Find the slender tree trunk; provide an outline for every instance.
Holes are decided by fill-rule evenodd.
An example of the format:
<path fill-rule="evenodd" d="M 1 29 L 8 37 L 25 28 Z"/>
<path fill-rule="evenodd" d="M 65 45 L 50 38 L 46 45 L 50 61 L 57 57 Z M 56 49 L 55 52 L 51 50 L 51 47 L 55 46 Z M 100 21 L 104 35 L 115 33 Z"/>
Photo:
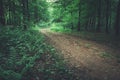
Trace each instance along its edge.
<path fill-rule="evenodd" d="M 109 24 L 109 33 L 111 31 L 112 21 L 112 16 L 110 12 Z"/>
<path fill-rule="evenodd" d="M 12 18 L 11 20 L 12 16 L 11 11 L 12 13 L 11 8 L 12 10 L 11 5 L 12 1 L 10 0 L 8 1 L 9 5 L 8 7 L 9 11 L 8 10 L 9 14 L 9 17 L 7 23 L 9 25 L 13 24 L 12 23 Z"/>
<path fill-rule="evenodd" d="M 91 22 L 90 18 L 88 18 L 88 24 L 86 28 L 88 30 L 89 30 Z"/>
<path fill-rule="evenodd" d="M 97 32 L 101 32 L 101 0 L 99 0 L 98 3 L 98 22 L 96 30 Z"/>
<path fill-rule="evenodd" d="M 29 21 L 29 2 L 28 1 L 30 0 L 26 0 L 26 13 L 27 21 Z"/>
<path fill-rule="evenodd" d="M 28 0 L 22 0 L 22 3 L 23 7 L 22 5 L 23 13 L 23 26 L 24 30 L 27 30 L 28 16 Z"/>
<path fill-rule="evenodd" d="M 91 29 L 93 32 L 94 29 L 95 19 L 93 15 L 91 25 Z"/>
<path fill-rule="evenodd" d="M 4 5 L 3 0 L 1 0 L 0 3 L 0 24 L 5 25 L 4 13 L 4 9 L 3 5 L 3 3 Z"/>
<path fill-rule="evenodd" d="M 76 30 L 80 31 L 81 29 L 81 24 L 80 20 L 81 14 L 81 3 L 79 1 L 79 5 L 78 16 L 79 14 L 78 21 L 78 29 Z"/>
<path fill-rule="evenodd" d="M 15 2 L 13 2 L 12 5 L 12 14 L 13 12 L 12 21 L 13 25 L 16 25 L 17 23 L 15 21 L 16 16 L 15 11 L 16 11 L 15 6 Z"/>
<path fill-rule="evenodd" d="M 89 30 L 91 30 L 92 24 L 92 17 L 90 17 L 90 19 Z"/>
<path fill-rule="evenodd" d="M 116 18 L 115 25 L 115 31 L 116 35 L 119 35 L 120 31 L 120 0 L 119 0 L 117 8 Z"/>
<path fill-rule="evenodd" d="M 34 10 L 34 18 L 36 24 L 38 21 L 38 9 L 36 5 L 34 8 L 35 12 Z"/>
<path fill-rule="evenodd" d="M 108 23 L 109 29 L 109 34 L 111 29 L 112 23 L 112 15 L 111 8 L 111 4 L 112 4 L 110 0 L 109 7 L 109 12 L 110 10 L 109 15 L 109 25 Z"/>
<path fill-rule="evenodd" d="M 110 11 L 110 1 L 108 0 L 106 0 L 106 27 L 105 32 L 108 33 L 109 33 L 109 19 L 110 13 L 109 15 Z"/>
<path fill-rule="evenodd" d="M 71 21 L 71 29 L 72 31 L 74 26 L 73 25 L 73 21 Z M 73 18 L 72 15 L 73 17 L 73 12 L 71 10 L 71 17 Z M 73 20 L 74 19 L 72 19 L 72 20 Z"/>
<path fill-rule="evenodd" d="M 88 19 L 85 26 L 85 30 L 88 31 L 89 21 Z"/>

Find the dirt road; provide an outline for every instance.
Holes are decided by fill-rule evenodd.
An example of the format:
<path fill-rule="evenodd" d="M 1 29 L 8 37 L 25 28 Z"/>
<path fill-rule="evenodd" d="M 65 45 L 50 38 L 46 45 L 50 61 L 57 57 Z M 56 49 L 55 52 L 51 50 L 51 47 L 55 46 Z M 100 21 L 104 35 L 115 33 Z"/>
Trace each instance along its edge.
<path fill-rule="evenodd" d="M 49 39 L 50 43 L 51 44 L 57 49 L 59 50 L 64 57 L 64 58 L 67 62 L 70 67 L 83 68 L 87 69 L 88 72 L 87 73 L 94 77 L 95 77 L 100 80 L 120 80 L 120 63 L 117 62 L 115 58 L 105 58 L 101 56 L 104 53 L 109 50 L 110 50 L 108 46 L 107 48 L 105 45 L 98 44 L 94 42 L 87 40 L 81 39 L 77 37 L 72 36 L 60 33 L 51 32 L 49 29 L 41 29 L 43 30 L 39 30 Z"/>

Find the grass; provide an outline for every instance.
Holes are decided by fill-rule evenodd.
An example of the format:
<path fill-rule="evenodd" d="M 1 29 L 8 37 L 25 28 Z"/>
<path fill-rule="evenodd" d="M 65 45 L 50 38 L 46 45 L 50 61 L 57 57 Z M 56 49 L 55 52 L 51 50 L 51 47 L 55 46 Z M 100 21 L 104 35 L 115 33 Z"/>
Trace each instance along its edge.
<path fill-rule="evenodd" d="M 88 43 L 86 44 L 85 45 L 86 48 L 90 48 L 91 46 L 92 45 Z"/>
<path fill-rule="evenodd" d="M 69 29 L 65 29 L 62 27 L 51 27 L 51 30 L 57 32 L 71 32 L 71 30 Z"/>
<path fill-rule="evenodd" d="M 71 31 L 70 29 L 66 28 L 65 28 L 58 23 L 53 23 L 51 26 L 50 30 L 54 32 L 55 32 L 68 33 L 72 32 Z M 57 27 L 56 28 L 56 26 L 57 26 Z"/>
<path fill-rule="evenodd" d="M 101 57 L 106 58 L 114 58 L 114 56 L 109 53 L 105 52 L 102 52 L 100 55 Z"/>

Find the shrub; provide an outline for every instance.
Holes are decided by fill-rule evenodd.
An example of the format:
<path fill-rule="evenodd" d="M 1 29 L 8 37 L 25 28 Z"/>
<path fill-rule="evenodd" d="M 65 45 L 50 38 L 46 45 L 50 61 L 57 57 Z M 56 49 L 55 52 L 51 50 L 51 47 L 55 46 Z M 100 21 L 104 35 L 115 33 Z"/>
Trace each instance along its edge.
<path fill-rule="evenodd" d="M 44 44 L 45 42 L 43 35 L 42 35 L 37 31 L 34 30 L 24 31 L 17 29 L 12 30 L 4 28 L 0 30 L 1 34 L 0 35 L 0 40 L 1 44 L 0 49 L 0 65 L 1 63 L 0 68 L 1 66 L 0 73 L 0 77 L 4 79 L 2 80 L 19 80 L 25 76 L 23 75 L 32 68 L 36 59 L 40 58 L 41 54 L 45 53 L 46 50 L 45 50 L 47 46 Z M 27 77 L 26 75 L 25 77 Z"/>

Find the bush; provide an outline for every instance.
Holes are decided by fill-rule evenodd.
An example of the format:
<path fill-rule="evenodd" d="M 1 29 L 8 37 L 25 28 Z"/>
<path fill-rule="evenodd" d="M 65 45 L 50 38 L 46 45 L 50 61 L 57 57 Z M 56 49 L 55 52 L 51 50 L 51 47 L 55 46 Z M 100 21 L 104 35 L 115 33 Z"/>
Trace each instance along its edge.
<path fill-rule="evenodd" d="M 50 26 L 52 26 L 50 29 L 55 32 L 63 32 L 70 33 L 72 30 L 66 27 L 64 27 L 63 28 L 62 23 L 54 23 Z"/>
<path fill-rule="evenodd" d="M 19 80 L 23 78 L 25 73 L 32 68 L 36 59 L 40 58 L 40 56 L 44 53 L 45 53 L 47 45 L 45 45 L 45 41 L 43 35 L 42 35 L 37 31 L 34 30 L 24 31 L 17 29 L 12 30 L 4 28 L 0 30 L 1 34 L 0 35 L 0 40 L 1 44 L 0 49 L 0 65 L 1 63 L 0 67 L 1 67 L 0 73 L 0 77 L 4 79 L 2 80 Z M 27 77 L 26 75 L 25 77 Z"/>

